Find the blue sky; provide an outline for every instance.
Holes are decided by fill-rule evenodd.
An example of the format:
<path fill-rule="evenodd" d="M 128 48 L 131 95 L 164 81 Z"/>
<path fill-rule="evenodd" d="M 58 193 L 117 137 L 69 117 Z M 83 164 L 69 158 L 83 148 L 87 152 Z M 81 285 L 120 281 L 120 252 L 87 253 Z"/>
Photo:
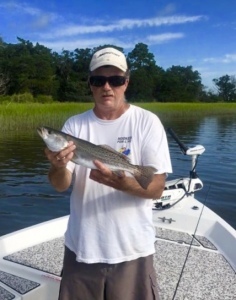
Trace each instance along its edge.
<path fill-rule="evenodd" d="M 186 66 L 190 65 L 201 74 L 202 82 L 205 86 L 214 90 L 213 78 L 218 78 L 226 74 L 231 75 L 236 75 L 236 0 L 230 0 L 219 1 L 213 0 L 176 0 L 171 2 L 162 0 L 138 0 L 134 1 L 120 0 L 113 1 L 103 0 L 51 0 L 45 1 L 34 0 L 28 1 L 12 0 L 0 0 L 0 35 L 6 43 L 17 43 L 17 36 L 34 43 L 39 43 L 55 51 L 59 52 L 63 49 L 72 51 L 77 48 L 91 48 L 105 44 L 113 44 L 124 48 L 125 55 L 131 51 L 137 43 L 144 43 L 148 45 L 150 52 L 154 54 L 157 65 L 166 69 L 174 65 Z"/>

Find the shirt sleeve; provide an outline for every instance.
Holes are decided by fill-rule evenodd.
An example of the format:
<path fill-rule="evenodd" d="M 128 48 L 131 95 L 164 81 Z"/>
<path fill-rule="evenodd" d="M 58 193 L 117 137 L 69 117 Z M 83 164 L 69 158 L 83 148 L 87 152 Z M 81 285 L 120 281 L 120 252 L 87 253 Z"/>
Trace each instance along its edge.
<path fill-rule="evenodd" d="M 147 117 L 145 122 L 143 131 L 142 154 L 141 152 L 142 160 L 142 165 L 152 166 L 157 169 L 156 174 L 172 173 L 172 168 L 169 150 L 166 134 L 163 126 L 158 117 L 152 113 Z"/>

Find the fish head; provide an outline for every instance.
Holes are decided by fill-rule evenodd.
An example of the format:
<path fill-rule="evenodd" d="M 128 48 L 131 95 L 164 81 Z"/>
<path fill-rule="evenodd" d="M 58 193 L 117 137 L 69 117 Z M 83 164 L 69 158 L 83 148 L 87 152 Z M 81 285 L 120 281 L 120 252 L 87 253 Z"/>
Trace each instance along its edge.
<path fill-rule="evenodd" d="M 58 152 L 62 150 L 68 146 L 68 142 L 64 136 L 57 131 L 48 127 L 39 127 L 38 126 L 37 131 L 39 135 L 43 140 L 49 149 L 50 150 L 54 152 Z"/>

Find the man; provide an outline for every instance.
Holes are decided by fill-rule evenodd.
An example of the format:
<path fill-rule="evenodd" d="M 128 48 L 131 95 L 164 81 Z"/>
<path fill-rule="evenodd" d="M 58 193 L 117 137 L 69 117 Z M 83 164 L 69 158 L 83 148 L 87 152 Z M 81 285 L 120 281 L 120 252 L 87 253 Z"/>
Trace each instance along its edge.
<path fill-rule="evenodd" d="M 132 164 L 151 166 L 157 170 L 147 189 L 143 189 L 131 175 L 125 173 L 115 174 L 99 161 L 94 162 L 98 169 L 91 170 L 70 162 L 76 146 L 70 143 L 67 149 L 56 154 L 46 149 L 46 154 L 51 164 L 49 179 L 52 185 L 59 191 L 67 190 L 73 181 L 73 189 L 70 199 L 70 216 L 65 237 L 65 254 L 59 300 L 148 300 L 159 299 L 157 293 L 155 272 L 153 266 L 153 258 L 155 237 L 152 221 L 152 199 L 160 198 L 165 184 L 166 173 L 172 171 L 165 132 L 161 123 L 157 116 L 150 112 L 130 104 L 125 101 L 125 94 L 129 81 L 129 72 L 124 54 L 113 48 L 105 48 L 98 51 L 93 55 L 90 65 L 89 83 L 94 99 L 94 109 L 72 117 L 64 124 L 63 131 L 74 136 L 87 140 L 95 144 L 108 145 L 116 150 L 128 155 Z"/>

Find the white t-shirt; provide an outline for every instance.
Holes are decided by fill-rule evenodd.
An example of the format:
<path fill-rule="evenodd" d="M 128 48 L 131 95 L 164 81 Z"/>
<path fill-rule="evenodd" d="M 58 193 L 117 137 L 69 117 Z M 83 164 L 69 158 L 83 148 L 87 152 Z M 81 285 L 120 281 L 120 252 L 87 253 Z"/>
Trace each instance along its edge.
<path fill-rule="evenodd" d="M 76 254 L 77 262 L 94 263 L 102 262 L 111 264 L 135 259 L 153 254 L 155 237 L 152 221 L 152 200 L 133 196 L 96 182 L 88 178 L 91 170 L 69 161 L 67 167 L 74 175 L 73 188 L 70 199 L 70 215 L 67 230 L 65 236 L 65 245 Z M 108 145 L 115 149 L 128 155 L 132 164 L 154 166 L 159 174 L 172 172 L 168 146 L 165 132 L 161 123 L 156 115 L 146 110 L 130 105 L 129 109 L 116 120 L 103 120 L 96 117 L 93 110 L 71 117 L 64 125 L 63 131 L 67 133 L 98 145 Z"/>

